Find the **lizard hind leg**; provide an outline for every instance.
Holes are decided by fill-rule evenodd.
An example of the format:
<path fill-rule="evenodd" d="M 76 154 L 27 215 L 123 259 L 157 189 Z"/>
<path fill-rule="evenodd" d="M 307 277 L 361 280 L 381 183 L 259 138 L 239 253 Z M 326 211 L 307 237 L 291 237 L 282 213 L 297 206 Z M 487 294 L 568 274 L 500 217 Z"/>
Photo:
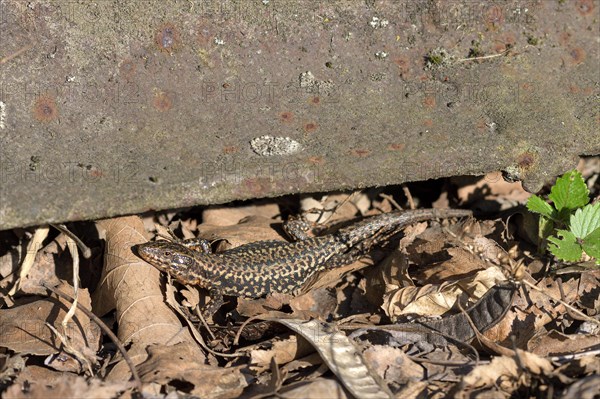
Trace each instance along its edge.
<path fill-rule="evenodd" d="M 201 313 L 203 317 L 207 320 L 212 318 L 212 317 L 225 303 L 222 295 L 210 293 L 211 300 L 203 306 L 201 308 Z"/>
<path fill-rule="evenodd" d="M 308 232 L 313 230 L 314 224 L 303 218 L 299 218 L 295 217 L 289 219 L 283 223 L 283 229 L 288 236 L 295 241 L 301 241 L 310 238 Z"/>

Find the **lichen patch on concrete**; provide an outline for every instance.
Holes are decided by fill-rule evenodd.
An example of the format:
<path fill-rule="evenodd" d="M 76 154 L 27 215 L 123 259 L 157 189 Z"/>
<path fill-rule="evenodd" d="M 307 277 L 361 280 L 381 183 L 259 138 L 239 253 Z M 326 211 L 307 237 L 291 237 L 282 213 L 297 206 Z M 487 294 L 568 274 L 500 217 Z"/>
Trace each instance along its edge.
<path fill-rule="evenodd" d="M 266 135 L 258 137 L 251 140 L 250 144 L 253 151 L 257 154 L 262 156 L 285 155 L 289 155 L 298 152 L 301 148 L 300 143 L 288 137 L 276 137 Z"/>

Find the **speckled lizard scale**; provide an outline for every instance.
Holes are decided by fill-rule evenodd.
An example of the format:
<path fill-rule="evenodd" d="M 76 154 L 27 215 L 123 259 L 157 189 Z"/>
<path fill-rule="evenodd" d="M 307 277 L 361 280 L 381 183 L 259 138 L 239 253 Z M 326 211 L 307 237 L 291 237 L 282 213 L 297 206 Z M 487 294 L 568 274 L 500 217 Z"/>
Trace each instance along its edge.
<path fill-rule="evenodd" d="M 191 249 L 180 243 L 161 241 L 147 243 L 137 246 L 138 254 L 149 263 L 183 283 L 201 286 L 218 295 L 258 297 L 274 292 L 287 293 L 296 293 L 312 275 L 329 267 L 336 267 L 350 255 L 354 257 L 361 255 L 369 249 L 408 225 L 420 221 L 436 218 L 463 217 L 470 215 L 470 211 L 462 210 L 444 210 L 422 209 L 399 212 L 394 212 L 366 218 L 356 223 L 325 236 L 305 238 L 295 242 L 273 241 L 261 241 L 244 245 L 218 254 L 208 253 Z"/>

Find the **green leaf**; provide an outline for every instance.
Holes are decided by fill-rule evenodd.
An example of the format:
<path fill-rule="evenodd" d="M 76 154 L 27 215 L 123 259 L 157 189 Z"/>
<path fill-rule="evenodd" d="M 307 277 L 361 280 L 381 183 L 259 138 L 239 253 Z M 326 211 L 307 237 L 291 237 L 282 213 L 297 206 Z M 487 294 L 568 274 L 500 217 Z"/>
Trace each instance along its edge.
<path fill-rule="evenodd" d="M 593 205 L 588 205 L 577 210 L 570 218 L 570 230 L 577 238 L 584 239 L 592 232 L 599 228 L 600 228 L 600 202 Z"/>
<path fill-rule="evenodd" d="M 551 253 L 560 259 L 566 261 L 578 261 L 582 255 L 582 249 L 574 234 L 566 230 L 557 230 L 557 236 L 548 237 L 549 242 L 548 247 Z M 557 238 L 562 236 L 562 239 Z"/>
<path fill-rule="evenodd" d="M 556 182 L 552 187 L 548 198 L 553 201 L 555 207 L 559 212 L 563 210 L 570 211 L 585 206 L 589 201 L 589 191 L 580 173 L 576 170 L 572 170 L 559 177 Z"/>
<path fill-rule="evenodd" d="M 539 231 L 538 229 L 540 241 L 542 242 L 554 232 L 554 223 L 551 219 L 547 219 L 540 217 L 539 220 Z"/>
<path fill-rule="evenodd" d="M 600 261 L 600 228 L 598 228 L 592 232 L 587 236 L 586 236 L 582 245 L 584 251 L 588 255 Z"/>
<path fill-rule="evenodd" d="M 550 204 L 549 204 L 540 197 L 536 195 L 532 195 L 527 202 L 527 209 L 532 212 L 540 214 L 549 219 L 553 217 L 554 210 Z"/>

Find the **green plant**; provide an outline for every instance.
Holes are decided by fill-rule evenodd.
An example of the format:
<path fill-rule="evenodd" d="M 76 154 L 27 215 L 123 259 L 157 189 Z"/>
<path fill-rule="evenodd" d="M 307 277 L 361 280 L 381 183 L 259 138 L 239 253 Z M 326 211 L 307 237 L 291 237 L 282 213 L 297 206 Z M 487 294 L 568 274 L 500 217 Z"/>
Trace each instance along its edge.
<path fill-rule="evenodd" d="M 557 258 L 564 261 L 575 262 L 581 260 L 584 252 L 590 257 L 596 259 L 596 263 L 600 265 L 600 203 L 590 204 L 589 191 L 580 173 L 575 170 L 572 170 L 559 177 L 551 189 L 548 199 L 552 201 L 552 205 L 537 195 L 530 196 L 526 207 L 532 212 L 539 214 L 539 238 L 542 247 L 546 247 Z"/>

